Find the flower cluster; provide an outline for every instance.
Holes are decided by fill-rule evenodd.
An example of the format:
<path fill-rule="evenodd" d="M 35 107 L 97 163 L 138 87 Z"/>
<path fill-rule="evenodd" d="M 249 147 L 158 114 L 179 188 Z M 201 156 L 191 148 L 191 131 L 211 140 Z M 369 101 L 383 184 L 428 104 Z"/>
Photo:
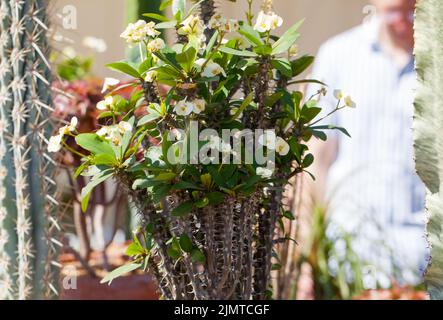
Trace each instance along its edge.
<path fill-rule="evenodd" d="M 196 39 L 201 42 L 202 42 L 206 39 L 204 33 L 205 27 L 203 22 L 199 17 L 192 14 L 190 16 L 181 23 L 181 27 L 178 29 L 177 33 L 180 35 L 186 35 L 190 41 L 192 39 Z"/>
<path fill-rule="evenodd" d="M 346 94 L 341 90 L 337 89 L 338 90 L 334 90 L 334 96 L 340 103 L 343 99 L 343 101 L 346 107 L 355 108 L 356 108 L 356 103 L 352 100 L 351 96 Z"/>
<path fill-rule="evenodd" d="M 51 152 L 59 152 L 62 147 L 63 139 L 65 135 L 68 135 L 76 131 L 76 128 L 78 124 L 78 118 L 76 117 L 72 117 L 70 123 L 71 124 L 66 125 L 59 129 L 58 134 L 54 136 L 50 137 L 48 144 L 48 151 Z"/>
<path fill-rule="evenodd" d="M 195 65 L 203 77 L 210 78 L 217 76 L 221 74 L 226 77 L 226 74 L 224 70 L 219 64 L 212 61 L 213 60 L 207 60 L 202 58 L 195 61 Z"/>
<path fill-rule="evenodd" d="M 97 135 L 111 142 L 116 146 L 119 146 L 122 140 L 124 134 L 125 134 L 132 131 L 132 125 L 128 122 L 124 121 L 120 121 L 118 124 L 109 126 L 104 126 L 97 131 Z"/>
<path fill-rule="evenodd" d="M 143 20 L 140 20 L 135 23 L 130 23 L 125 30 L 120 36 L 125 39 L 129 45 L 133 45 L 145 41 L 149 37 L 155 38 L 161 33 L 155 29 L 156 25 L 154 22 L 147 22 Z"/>
<path fill-rule="evenodd" d="M 267 130 L 264 134 L 259 137 L 259 141 L 258 142 L 263 146 L 264 146 L 270 150 L 275 150 L 279 155 L 284 156 L 288 154 L 290 149 L 289 144 L 282 138 L 275 135 L 275 132 Z"/>
<path fill-rule="evenodd" d="M 205 100 L 201 99 L 196 99 L 188 102 L 184 100 L 177 103 L 174 108 L 174 111 L 177 115 L 182 116 L 187 116 L 191 114 L 192 113 L 199 114 L 205 111 L 206 104 Z"/>
<path fill-rule="evenodd" d="M 238 20 L 234 19 L 228 19 L 224 18 L 219 14 L 215 14 L 211 19 L 209 23 L 210 28 L 226 33 L 234 32 L 238 31 L 239 27 L 239 23 Z"/>
<path fill-rule="evenodd" d="M 265 13 L 264 11 L 260 11 L 258 15 L 254 29 L 260 32 L 268 32 L 282 26 L 283 22 L 283 19 L 272 11 Z"/>

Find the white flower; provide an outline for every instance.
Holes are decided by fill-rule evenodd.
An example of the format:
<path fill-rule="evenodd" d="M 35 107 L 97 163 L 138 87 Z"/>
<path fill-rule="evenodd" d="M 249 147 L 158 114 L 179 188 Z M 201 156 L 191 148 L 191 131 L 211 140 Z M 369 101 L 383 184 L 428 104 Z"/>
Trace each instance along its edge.
<path fill-rule="evenodd" d="M 119 84 L 120 82 L 119 80 L 114 78 L 108 78 L 110 77 L 106 78 L 105 77 L 103 88 L 101 92 L 102 93 L 103 93 L 110 89 L 110 88 L 115 86 Z"/>
<path fill-rule="evenodd" d="M 239 25 L 238 21 L 234 19 L 230 19 L 228 20 L 224 18 L 223 19 L 219 13 L 218 15 L 214 16 L 209 23 L 209 24 L 212 29 L 218 29 L 223 32 L 228 33 L 235 31 L 238 31 L 239 27 Z"/>
<path fill-rule="evenodd" d="M 211 78 L 216 76 L 222 73 L 225 77 L 227 75 L 226 74 L 224 70 L 220 65 L 216 63 L 211 60 L 210 59 L 206 65 L 205 65 L 204 69 L 201 74 L 204 77 Z M 201 69 L 206 61 L 205 59 L 201 58 L 196 61 L 195 64 Z"/>
<path fill-rule="evenodd" d="M 86 47 L 96 51 L 96 52 L 101 53 L 105 52 L 107 49 L 107 45 L 105 41 L 103 39 L 89 36 L 83 39 L 83 45 Z"/>
<path fill-rule="evenodd" d="M 165 48 L 165 42 L 160 38 L 156 38 L 148 43 L 147 48 L 148 52 L 152 53 L 157 52 Z"/>
<path fill-rule="evenodd" d="M 274 13 L 273 12 L 265 13 L 264 11 L 260 11 L 257 18 L 256 25 L 255 23 L 254 29 L 260 32 L 267 32 L 275 29 L 283 24 L 283 19 Z"/>
<path fill-rule="evenodd" d="M 105 139 L 110 141 L 116 146 L 120 145 L 120 143 L 122 139 L 122 135 L 120 129 L 116 126 L 110 126 L 112 127 L 108 128 L 108 132 L 106 136 L 105 135 Z"/>
<path fill-rule="evenodd" d="M 109 127 L 107 126 L 103 126 L 103 127 L 99 129 L 96 133 L 98 136 L 103 137 L 107 135 L 109 131 Z"/>
<path fill-rule="evenodd" d="M 133 128 L 131 124 L 130 123 L 125 121 L 121 121 L 120 123 L 119 121 L 118 127 L 121 133 L 124 134 L 124 133 L 132 131 L 132 127 Z"/>
<path fill-rule="evenodd" d="M 203 34 L 204 30 L 204 24 L 202 20 L 197 16 L 191 15 L 181 23 L 182 27 L 177 31 L 178 34 L 183 35 L 194 36 L 198 38 L 201 38 Z"/>
<path fill-rule="evenodd" d="M 290 149 L 290 147 L 288 143 L 282 138 L 281 137 L 277 137 L 277 140 L 275 146 L 275 150 L 282 156 L 283 156 L 287 155 Z"/>
<path fill-rule="evenodd" d="M 345 102 L 345 106 L 352 108 L 356 108 L 356 104 L 352 99 L 350 96 L 346 96 L 344 100 Z"/>
<path fill-rule="evenodd" d="M 344 98 L 344 94 L 342 90 L 336 89 L 333 93 L 335 98 L 339 100 L 343 99 Z"/>
<path fill-rule="evenodd" d="M 69 125 L 66 125 L 59 129 L 59 135 L 62 137 L 66 134 L 70 132 L 74 132 L 75 131 L 78 124 L 78 120 L 77 117 L 72 117 Z"/>
<path fill-rule="evenodd" d="M 107 110 L 109 110 L 113 105 L 115 101 L 113 96 L 109 96 L 105 98 L 105 100 L 98 102 L 96 106 L 97 109 L 102 111 Z"/>
<path fill-rule="evenodd" d="M 146 73 L 145 80 L 146 82 L 150 82 L 151 83 L 155 81 L 157 77 L 158 73 L 156 70 L 151 70 Z"/>
<path fill-rule="evenodd" d="M 145 25 L 145 29 L 146 35 L 151 37 L 155 37 L 161 34 L 162 33 L 155 29 L 156 25 L 152 20 Z"/>
<path fill-rule="evenodd" d="M 188 39 L 192 39 L 190 38 L 196 39 L 200 42 L 205 42 L 206 38 L 204 34 L 204 28 L 205 30 L 204 22 L 197 16 L 191 15 L 181 23 L 181 27 L 176 31 L 180 35 L 184 35 L 188 36 Z"/>
<path fill-rule="evenodd" d="M 258 140 L 259 144 L 266 147 L 271 150 L 274 150 L 276 147 L 276 137 L 275 132 L 270 130 L 266 130 L 263 135 L 260 136 Z"/>
<path fill-rule="evenodd" d="M 222 18 L 221 14 L 217 14 L 213 16 L 209 22 L 209 25 L 211 29 L 217 29 L 221 27 L 225 22 L 226 24 L 226 19 Z"/>
<path fill-rule="evenodd" d="M 144 40 L 149 36 L 154 37 L 161 33 L 155 29 L 155 23 L 153 22 L 146 23 L 144 20 L 140 20 L 135 23 L 130 23 L 125 30 L 121 35 L 122 38 L 126 39 L 127 43 L 132 44 L 140 42 Z"/>
<path fill-rule="evenodd" d="M 272 13 L 271 16 L 270 21 L 271 19 L 271 30 L 273 30 L 279 27 L 281 27 L 283 23 L 283 19 L 279 16 L 274 13 Z"/>
<path fill-rule="evenodd" d="M 205 100 L 201 99 L 197 99 L 193 101 L 193 112 L 197 114 L 199 114 L 205 110 L 206 104 Z"/>
<path fill-rule="evenodd" d="M 175 105 L 174 110 L 178 116 L 187 116 L 193 111 L 194 107 L 192 103 L 187 102 L 183 100 L 179 102 Z"/>
<path fill-rule="evenodd" d="M 48 152 L 52 152 L 54 153 L 60 151 L 60 150 L 62 146 L 62 135 L 58 135 L 50 137 L 48 144 Z"/>
<path fill-rule="evenodd" d="M 235 32 L 239 30 L 239 24 L 238 20 L 234 19 L 230 19 L 229 23 L 232 30 L 233 31 Z"/>
<path fill-rule="evenodd" d="M 265 179 L 268 179 L 272 177 L 274 170 L 269 169 L 265 167 L 257 167 L 256 169 L 256 173 L 259 177 L 260 176 Z"/>
<path fill-rule="evenodd" d="M 107 140 L 112 142 L 112 143 L 117 146 L 121 144 L 120 143 L 123 137 L 123 134 L 132 130 L 132 125 L 129 123 L 125 121 L 121 121 L 119 124 L 110 126 L 104 126 L 97 131 L 96 134 L 101 137 L 103 137 Z"/>

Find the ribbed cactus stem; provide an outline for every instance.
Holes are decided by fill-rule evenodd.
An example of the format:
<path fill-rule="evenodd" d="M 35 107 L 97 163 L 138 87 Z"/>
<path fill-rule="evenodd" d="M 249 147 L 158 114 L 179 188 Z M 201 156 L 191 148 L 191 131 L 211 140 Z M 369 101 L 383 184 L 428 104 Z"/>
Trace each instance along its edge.
<path fill-rule="evenodd" d="M 426 270 L 425 281 L 431 299 L 443 300 L 443 242 L 442 238 L 443 220 L 443 192 L 442 188 L 443 174 L 443 139 L 441 134 L 443 126 L 442 104 L 443 98 L 443 90 L 442 86 L 443 76 L 443 39 L 441 31 L 443 27 L 443 3 L 439 0 L 419 0 L 417 4 L 415 27 L 415 45 L 416 67 L 418 79 L 415 101 L 414 126 L 413 124 L 416 168 L 419 175 L 426 187 L 427 193 L 426 197 L 427 227 L 427 238 L 431 251 L 431 260 Z"/>
<path fill-rule="evenodd" d="M 1 160 L 0 171 L 4 168 L 5 174 L 0 175 L 3 186 L 8 197 L 2 201 L 0 209 L 0 235 L 6 234 L 9 242 L 0 242 L 6 249 L 0 251 L 10 259 L 1 259 L 8 262 L 7 272 L 0 271 L 0 275 L 5 283 L 11 280 L 11 275 L 17 275 L 13 285 L 9 287 L 8 292 L 3 291 L 5 298 L 28 299 L 47 298 L 56 293 L 58 278 L 54 278 L 54 266 L 59 265 L 55 259 L 57 247 L 62 244 L 54 237 L 54 233 L 60 229 L 57 223 L 57 218 L 54 214 L 57 203 L 54 191 L 55 183 L 52 178 L 55 173 L 52 161 L 46 153 L 47 138 L 50 134 L 52 126 L 50 121 L 51 107 L 51 78 L 50 67 L 46 57 L 47 52 L 45 2 L 41 0 L 20 1 L 14 0 L 0 0 L 1 21 L 0 78 L 1 83 L 0 100 L 0 120 L 3 127 L 0 136 Z"/>

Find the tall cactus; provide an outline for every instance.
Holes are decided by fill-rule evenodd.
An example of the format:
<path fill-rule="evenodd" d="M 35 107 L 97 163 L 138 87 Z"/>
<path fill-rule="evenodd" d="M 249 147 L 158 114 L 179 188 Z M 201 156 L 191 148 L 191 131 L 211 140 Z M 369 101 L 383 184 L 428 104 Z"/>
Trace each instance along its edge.
<path fill-rule="evenodd" d="M 0 0 L 0 152 L 0 297 L 4 299 L 34 299 L 49 298 L 57 292 L 57 286 L 55 253 L 60 243 L 53 235 L 59 228 L 55 215 L 57 202 L 54 195 L 55 183 L 52 177 L 54 173 L 53 161 L 46 154 L 47 139 L 52 127 L 50 116 L 52 110 L 50 90 L 51 78 L 49 63 L 45 57 L 48 50 L 46 34 L 48 29 L 45 12 L 46 0 Z"/>
<path fill-rule="evenodd" d="M 426 206 L 428 215 L 427 232 L 428 241 L 431 248 L 431 259 L 425 277 L 428 290 L 432 299 L 443 299 L 443 192 L 442 188 L 443 172 L 443 139 L 442 135 L 443 119 L 442 109 L 443 105 L 443 38 L 441 32 L 443 28 L 443 3 L 439 0 L 420 0 L 417 5 L 415 29 L 415 36 L 416 46 L 415 50 L 417 71 L 419 80 L 415 103 L 414 129 L 416 168 L 427 189 Z"/>

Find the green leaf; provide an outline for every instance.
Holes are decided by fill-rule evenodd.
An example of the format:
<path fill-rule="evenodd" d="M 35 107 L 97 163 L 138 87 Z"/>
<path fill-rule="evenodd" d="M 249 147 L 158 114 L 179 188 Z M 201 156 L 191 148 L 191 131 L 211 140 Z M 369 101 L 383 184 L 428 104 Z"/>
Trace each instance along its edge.
<path fill-rule="evenodd" d="M 137 125 L 138 127 L 154 121 L 162 117 L 159 113 L 151 109 L 148 115 L 144 116 L 138 121 Z"/>
<path fill-rule="evenodd" d="M 90 162 L 88 161 L 86 161 L 82 163 L 76 170 L 74 174 L 74 178 L 75 178 L 79 177 L 82 172 L 90 165 Z"/>
<path fill-rule="evenodd" d="M 108 142 L 104 141 L 97 135 L 93 133 L 85 133 L 83 134 L 79 134 L 75 139 L 77 144 L 83 148 L 84 149 L 89 151 L 94 154 L 107 154 L 115 157 L 115 154 L 113 149 L 109 144 Z"/>
<path fill-rule="evenodd" d="M 175 173 L 171 173 L 167 172 L 169 173 L 160 173 L 159 175 L 155 176 L 154 180 L 157 181 L 169 181 L 173 180 L 176 176 L 176 174 Z"/>
<path fill-rule="evenodd" d="M 345 128 L 332 125 L 322 125 L 318 126 L 315 126 L 309 127 L 313 130 L 337 130 L 341 132 L 347 136 L 351 138 L 351 136 L 347 130 Z"/>
<path fill-rule="evenodd" d="M 127 248 L 125 252 L 126 255 L 129 256 L 133 256 L 141 254 L 144 254 L 145 252 L 144 248 L 140 245 L 140 242 L 132 242 Z"/>
<path fill-rule="evenodd" d="M 210 204 L 213 205 L 218 205 L 224 202 L 225 198 L 225 196 L 223 193 L 219 192 L 212 192 L 206 195 L 208 196 L 206 196 L 208 199 Z"/>
<path fill-rule="evenodd" d="M 193 47 L 189 47 L 187 50 L 182 53 L 176 55 L 176 60 L 185 71 L 189 73 L 192 69 L 194 66 L 195 61 L 197 56 L 197 50 Z"/>
<path fill-rule="evenodd" d="M 281 58 L 283 59 L 274 59 L 271 61 L 271 65 L 276 69 L 284 76 L 288 78 L 291 78 L 293 75 L 291 64 L 289 61 L 290 60 L 285 59 Z"/>
<path fill-rule="evenodd" d="M 172 0 L 167 0 L 163 2 L 162 2 L 159 8 L 159 11 L 163 11 L 168 7 L 172 5 Z"/>
<path fill-rule="evenodd" d="M 140 268 L 143 265 L 140 263 L 129 263 L 118 268 L 107 274 L 100 282 L 101 284 L 108 283 L 110 286 L 114 279 L 118 278 L 125 274 L 129 273 Z"/>
<path fill-rule="evenodd" d="M 210 201 L 209 202 L 209 198 L 205 197 L 205 198 L 200 199 L 195 202 L 195 206 L 198 208 L 203 208 L 208 205 Z"/>
<path fill-rule="evenodd" d="M 126 62 L 116 62 L 106 65 L 109 69 L 126 74 L 139 79 L 143 79 L 143 78 L 137 70 Z"/>
<path fill-rule="evenodd" d="M 284 91 L 279 91 L 266 98 L 265 102 L 265 106 L 270 107 L 274 105 L 283 97 L 284 93 Z"/>
<path fill-rule="evenodd" d="M 176 190 L 182 190 L 191 189 L 200 190 L 202 189 L 193 183 L 185 181 L 181 181 L 173 185 L 173 189 Z"/>
<path fill-rule="evenodd" d="M 164 22 L 166 22 L 171 21 L 168 18 L 162 15 L 155 13 L 147 13 L 143 14 L 143 16 L 156 20 Z"/>
<path fill-rule="evenodd" d="M 298 30 L 302 24 L 304 20 L 301 20 L 286 31 L 278 41 L 273 44 L 273 49 L 272 54 L 275 55 L 283 53 L 289 50 L 289 49 L 295 42 L 298 38 L 300 34 L 299 35 Z"/>
<path fill-rule="evenodd" d="M 276 271 L 281 269 L 281 264 L 272 264 L 271 271 Z"/>
<path fill-rule="evenodd" d="M 254 94 L 252 91 L 243 101 L 241 105 L 236 112 L 232 117 L 232 119 L 237 119 L 240 115 L 245 109 L 248 105 L 249 106 L 253 99 L 254 95 Z"/>
<path fill-rule="evenodd" d="M 224 47 L 219 48 L 219 51 L 236 56 L 249 57 L 256 57 L 259 56 L 255 53 L 250 51 L 244 50 L 238 50 L 224 46 Z"/>
<path fill-rule="evenodd" d="M 172 187 L 173 186 L 169 185 L 162 184 L 160 185 L 154 186 L 152 190 L 152 198 L 154 203 L 158 203 L 168 195 Z"/>
<path fill-rule="evenodd" d="M 259 46 L 264 44 L 263 40 L 261 38 L 260 34 L 249 25 L 245 23 L 240 27 L 239 32 L 242 35 L 246 37 L 247 41 L 251 44 L 255 46 Z"/>
<path fill-rule="evenodd" d="M 156 26 L 156 29 L 160 30 L 163 29 L 169 29 L 174 28 L 177 24 L 177 20 L 170 20 L 172 21 L 158 23 Z"/>
<path fill-rule="evenodd" d="M 132 187 L 133 190 L 141 189 L 145 189 L 151 187 L 159 185 L 161 182 L 146 178 L 140 178 L 142 179 L 137 179 L 133 182 Z"/>
<path fill-rule="evenodd" d="M 272 47 L 269 45 L 259 45 L 261 46 L 254 47 L 253 50 L 256 54 L 263 56 L 268 56 L 272 54 Z"/>
<path fill-rule="evenodd" d="M 186 0 L 173 0 L 172 3 L 172 12 L 174 16 L 175 17 L 179 17 L 181 20 L 181 17 L 185 14 L 186 6 Z"/>
<path fill-rule="evenodd" d="M 302 73 L 313 63 L 315 58 L 312 56 L 305 55 L 307 56 L 303 56 L 298 59 L 291 62 L 292 77 L 296 77 Z"/>
<path fill-rule="evenodd" d="M 184 234 L 183 233 L 180 237 L 179 241 L 181 249 L 184 251 L 188 253 L 191 253 L 193 249 L 193 245 L 191 240 L 188 235 Z"/>
<path fill-rule="evenodd" d="M 118 163 L 114 155 L 107 154 L 103 153 L 99 154 L 97 154 L 93 159 L 93 163 L 96 165 L 104 165 L 113 166 L 117 164 Z"/>
<path fill-rule="evenodd" d="M 204 263 L 206 260 L 206 258 L 203 252 L 198 249 L 194 249 L 191 254 L 192 260 L 195 262 Z"/>
<path fill-rule="evenodd" d="M 308 154 L 304 157 L 302 165 L 303 168 L 307 168 L 313 164 L 314 160 L 314 156 L 312 154 Z"/>
<path fill-rule="evenodd" d="M 327 140 L 327 136 L 323 131 L 313 130 L 312 131 L 312 135 L 317 138 L 323 141 L 326 141 Z"/>
<path fill-rule="evenodd" d="M 194 207 L 194 203 L 192 201 L 188 201 L 179 205 L 175 208 L 172 210 L 171 215 L 177 217 L 181 217 L 187 215 L 192 212 L 192 211 Z"/>
<path fill-rule="evenodd" d="M 83 188 L 82 187 L 81 196 L 82 200 L 81 202 L 82 212 L 86 212 L 89 202 L 90 196 L 94 188 L 105 181 L 113 176 L 113 172 L 111 168 L 107 170 L 103 171 L 97 175 L 93 177 L 89 183 Z"/>
<path fill-rule="evenodd" d="M 208 57 L 210 55 L 215 43 L 216 43 L 219 33 L 217 32 L 219 31 L 215 31 L 207 45 L 205 51 L 205 56 Z"/>
<path fill-rule="evenodd" d="M 176 260 L 180 258 L 181 254 L 180 250 L 174 246 L 170 246 L 167 248 L 167 252 L 168 256 Z"/>
<path fill-rule="evenodd" d="M 284 217 L 292 221 L 296 219 L 295 218 L 291 211 L 284 211 L 283 213 L 283 217 Z"/>

